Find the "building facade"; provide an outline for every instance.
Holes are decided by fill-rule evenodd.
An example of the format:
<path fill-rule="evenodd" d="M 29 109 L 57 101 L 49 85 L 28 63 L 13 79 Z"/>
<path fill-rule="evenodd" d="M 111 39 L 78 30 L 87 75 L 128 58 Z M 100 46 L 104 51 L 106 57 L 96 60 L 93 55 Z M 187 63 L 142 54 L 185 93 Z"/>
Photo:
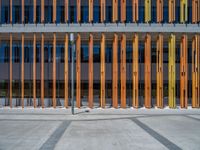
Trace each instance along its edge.
<path fill-rule="evenodd" d="M 200 108 L 200 0 L 0 0 L 0 94 L 0 105 L 14 107 L 54 107 L 61 106 L 66 107 L 70 106 L 71 79 L 70 75 L 71 71 L 71 63 L 72 47 L 69 41 L 69 34 L 74 32 L 75 36 L 76 51 L 75 58 L 75 91 L 76 107 L 87 106 L 91 108 L 99 106 L 104 108 L 107 107 L 122 108 L 133 107 L 138 108 L 144 106 L 147 108 L 155 107 L 162 108 L 168 105 L 171 109 L 179 106 L 186 109 L 189 105 L 195 108 Z"/>

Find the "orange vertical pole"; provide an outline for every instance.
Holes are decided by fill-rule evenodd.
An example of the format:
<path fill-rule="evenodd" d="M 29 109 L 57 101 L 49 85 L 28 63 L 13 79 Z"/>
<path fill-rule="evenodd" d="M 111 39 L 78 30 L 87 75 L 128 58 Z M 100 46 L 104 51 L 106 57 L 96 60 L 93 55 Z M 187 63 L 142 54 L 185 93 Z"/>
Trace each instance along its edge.
<path fill-rule="evenodd" d="M 94 35 L 90 34 L 89 39 L 89 74 L 88 72 L 89 77 L 88 75 L 89 81 L 89 90 L 88 88 L 89 92 L 88 97 L 88 103 L 89 101 L 88 106 L 91 108 L 93 108 L 93 36 Z"/>
<path fill-rule="evenodd" d="M 21 41 L 22 43 L 21 47 L 22 45 L 22 49 L 20 50 L 22 50 L 21 55 L 21 100 L 22 108 L 24 108 L 24 33 L 22 33 L 22 41 Z"/>
<path fill-rule="evenodd" d="M 138 92 L 139 94 L 138 87 L 138 71 L 139 73 L 138 64 L 138 59 L 139 61 L 138 54 L 138 34 L 134 34 L 133 39 L 133 57 L 132 55 L 133 59 L 132 73 L 133 75 L 133 103 L 132 101 L 133 107 L 137 108 L 139 107 L 138 94 L 139 96 Z"/>
<path fill-rule="evenodd" d="M 151 108 L 151 38 L 150 34 L 147 34 L 145 38 L 145 107 L 147 108 Z"/>
<path fill-rule="evenodd" d="M 156 97 L 157 95 L 156 99 L 157 97 L 157 107 L 159 108 L 163 108 L 163 35 L 161 34 L 159 34 L 157 38 L 156 45 L 157 43 L 157 50 L 156 63 L 157 61 L 156 68 L 156 74 L 157 86 L 157 90 L 156 90 L 157 92 Z"/>
<path fill-rule="evenodd" d="M 44 108 L 44 33 L 42 33 L 41 38 L 42 38 L 41 41 L 41 100 L 42 108 Z"/>
<path fill-rule="evenodd" d="M 188 65 L 187 61 L 188 57 L 187 55 L 188 51 L 187 40 L 187 35 L 183 35 L 181 38 L 180 51 L 180 104 L 181 108 L 187 108 L 188 102 L 187 103 L 188 97 L 188 86 L 187 88 L 188 81 L 187 83 L 188 77 L 187 72 L 188 68 L 187 63 Z"/>
<path fill-rule="evenodd" d="M 65 97 L 65 108 L 69 107 L 68 106 L 68 36 L 66 33 L 65 38 L 65 60 L 64 64 L 65 62 L 64 69 L 64 73 L 65 87 L 65 93 L 64 91 Z"/>
<path fill-rule="evenodd" d="M 121 22 L 124 23 L 126 22 L 126 0 L 121 0 Z"/>
<path fill-rule="evenodd" d="M 104 23 L 106 18 L 106 0 L 100 0 L 100 9 L 101 19 L 101 23 Z"/>
<path fill-rule="evenodd" d="M 81 38 L 80 34 L 77 35 L 76 46 L 76 105 L 79 109 L 81 106 Z"/>
<path fill-rule="evenodd" d="M 199 15 L 200 11 L 200 9 L 199 11 L 200 7 L 199 4 L 200 6 L 200 1 L 198 0 L 192 0 L 192 21 L 193 23 L 197 23 L 200 19 L 200 13 Z"/>
<path fill-rule="evenodd" d="M 57 7 L 57 0 L 53 0 L 53 23 L 56 23 L 56 17 L 57 13 L 56 15 Z"/>
<path fill-rule="evenodd" d="M 101 50 L 100 54 L 101 52 L 100 57 L 101 57 L 100 60 L 101 61 L 100 64 L 101 62 L 100 70 L 101 68 L 100 73 L 101 82 L 100 93 L 100 106 L 103 108 L 105 108 L 105 34 L 102 34 L 101 39 Z"/>
<path fill-rule="evenodd" d="M 118 0 L 112 0 L 112 13 L 113 15 L 112 20 L 113 22 L 117 22 L 118 20 Z"/>
<path fill-rule="evenodd" d="M 33 103 L 35 109 L 36 107 L 36 35 L 34 32 L 33 43 Z"/>
<path fill-rule="evenodd" d="M 10 100 L 9 98 L 10 104 L 10 108 L 12 108 L 12 40 L 13 42 L 12 38 L 12 34 L 10 34 L 10 86 L 9 87 L 10 91 L 9 95 L 10 93 Z"/>
<path fill-rule="evenodd" d="M 124 34 L 122 34 L 121 43 L 121 54 L 120 58 L 121 56 L 120 65 L 120 70 L 121 76 L 120 74 L 121 80 L 121 106 L 122 108 L 126 108 L 126 35 Z"/>
<path fill-rule="evenodd" d="M 13 20 L 12 19 L 12 0 L 10 0 L 10 21 L 11 25 Z"/>
<path fill-rule="evenodd" d="M 157 7 L 157 22 L 160 23 L 163 21 L 163 0 L 158 0 L 156 1 Z"/>
<path fill-rule="evenodd" d="M 34 0 L 33 3 L 33 20 L 35 24 L 36 22 L 36 12 L 37 0 Z"/>
<path fill-rule="evenodd" d="M 22 23 L 24 23 L 24 4 L 25 6 L 24 1 L 25 0 L 21 0 L 22 6 L 21 4 L 22 9 L 21 7 L 22 11 L 21 9 L 22 13 Z"/>
<path fill-rule="evenodd" d="M 81 0 L 77 0 L 77 22 L 80 23 L 81 21 Z"/>
<path fill-rule="evenodd" d="M 41 0 L 41 23 L 45 23 L 44 16 L 45 15 L 44 12 L 44 6 L 45 8 L 44 4 L 45 6 L 44 1 L 46 0 Z"/>
<path fill-rule="evenodd" d="M 138 22 L 138 0 L 132 0 L 132 19 L 134 23 Z"/>
<path fill-rule="evenodd" d="M 192 107 L 195 108 L 199 108 L 200 106 L 200 37 L 199 35 L 195 35 L 192 40 L 192 59 L 193 57 L 192 62 Z"/>
<path fill-rule="evenodd" d="M 89 2 L 89 21 L 90 23 L 93 22 L 93 0 L 88 0 Z"/>
<path fill-rule="evenodd" d="M 114 34 L 113 45 L 113 54 L 112 67 L 113 65 L 112 70 L 113 68 L 112 77 L 112 104 L 114 108 L 118 108 L 118 35 L 116 34 Z"/>
<path fill-rule="evenodd" d="M 56 33 L 53 33 L 53 108 L 56 108 Z"/>
<path fill-rule="evenodd" d="M 175 0 L 169 0 L 169 5 L 168 3 L 169 11 L 169 23 L 173 23 L 175 20 Z"/>
<path fill-rule="evenodd" d="M 69 20 L 69 11 L 68 13 L 69 9 L 69 0 L 65 0 L 65 22 L 68 22 Z"/>

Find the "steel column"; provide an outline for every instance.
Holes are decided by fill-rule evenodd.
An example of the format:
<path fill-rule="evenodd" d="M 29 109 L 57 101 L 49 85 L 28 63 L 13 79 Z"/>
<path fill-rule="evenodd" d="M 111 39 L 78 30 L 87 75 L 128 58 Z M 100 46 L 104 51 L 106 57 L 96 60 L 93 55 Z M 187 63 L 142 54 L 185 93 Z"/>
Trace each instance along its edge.
<path fill-rule="evenodd" d="M 176 48 L 175 35 L 173 34 L 171 34 L 169 40 L 168 49 L 169 47 L 168 57 L 169 61 L 168 66 L 169 71 L 168 76 L 168 85 L 169 83 L 168 87 L 169 97 L 168 95 L 169 103 L 169 107 L 171 108 L 175 108 L 176 106 L 176 91 L 175 93 L 176 85 L 176 72 L 175 65 L 176 67 L 175 60 Z"/>
<path fill-rule="evenodd" d="M 44 12 L 45 6 L 45 2 L 44 1 L 46 0 L 41 0 L 41 23 L 45 23 L 44 16 L 45 15 Z"/>
<path fill-rule="evenodd" d="M 112 104 L 114 108 L 118 108 L 118 35 L 116 34 L 114 34 L 113 45 L 113 53 L 112 68 Z"/>
<path fill-rule="evenodd" d="M 44 107 L 44 33 L 42 33 L 41 38 L 41 103 L 43 109 Z"/>
<path fill-rule="evenodd" d="M 79 109 L 81 106 L 81 38 L 80 34 L 77 35 L 76 46 L 76 105 Z"/>
<path fill-rule="evenodd" d="M 56 33 L 54 33 L 53 36 L 53 94 L 52 92 L 53 96 L 52 98 L 54 99 L 52 99 L 53 101 L 53 107 L 56 108 Z"/>
<path fill-rule="evenodd" d="M 121 41 L 121 50 L 120 54 L 121 52 L 120 58 L 121 56 L 120 60 L 121 58 L 120 63 L 120 70 L 121 86 L 121 108 L 126 108 L 126 35 L 124 34 L 122 34 Z"/>
<path fill-rule="evenodd" d="M 53 0 L 53 23 L 56 23 L 56 18 L 57 12 L 56 14 L 57 8 L 57 0 Z"/>
<path fill-rule="evenodd" d="M 138 0 L 132 0 L 132 20 L 134 23 L 138 22 Z"/>
<path fill-rule="evenodd" d="M 156 45 L 157 43 L 157 50 L 156 54 L 157 52 L 156 63 L 157 63 L 156 66 L 156 75 L 157 87 L 157 91 L 156 89 L 157 93 L 156 95 L 157 97 L 157 107 L 159 108 L 163 108 L 163 97 L 164 99 L 163 94 L 163 35 L 161 34 L 159 34 L 157 38 Z"/>
<path fill-rule="evenodd" d="M 22 32 L 22 39 L 21 43 L 22 41 L 21 46 L 22 46 L 21 51 L 21 104 L 23 109 L 24 107 L 24 35 Z"/>
<path fill-rule="evenodd" d="M 12 37 L 13 39 L 12 34 L 10 34 L 10 65 L 9 63 L 10 67 L 10 83 L 9 90 L 10 88 L 9 92 L 10 90 L 9 94 L 10 98 L 9 97 L 10 104 L 11 109 L 12 107 L 12 76 L 13 78 L 12 73 L 12 44 L 13 40 Z"/>
<path fill-rule="evenodd" d="M 126 0 L 121 0 L 121 14 L 120 12 L 121 16 L 121 22 L 124 23 L 126 22 Z"/>
<path fill-rule="evenodd" d="M 167 1 L 169 2 L 168 6 L 169 8 L 169 23 L 173 23 L 175 20 L 175 0 L 171 0 Z"/>
<path fill-rule="evenodd" d="M 145 0 L 145 23 L 147 23 L 151 22 L 151 0 Z"/>
<path fill-rule="evenodd" d="M 192 59 L 193 57 L 192 62 L 192 107 L 195 108 L 199 108 L 200 106 L 200 37 L 199 35 L 195 35 L 192 40 Z"/>
<path fill-rule="evenodd" d="M 138 48 L 138 34 L 134 34 L 133 39 L 133 56 L 132 54 L 133 64 L 132 72 L 133 76 L 133 101 L 132 103 L 133 107 L 138 108 L 139 106 L 139 102 L 138 98 L 139 94 L 138 87 L 138 71 L 139 73 L 138 62 L 139 58 L 137 57 L 139 56 L 138 53 L 139 53 Z"/>
<path fill-rule="evenodd" d="M 118 0 L 112 0 L 112 20 L 114 23 L 118 21 Z"/>
<path fill-rule="evenodd" d="M 80 23 L 81 23 L 81 0 L 77 0 L 77 22 Z"/>
<path fill-rule="evenodd" d="M 100 46 L 101 44 L 100 57 L 100 64 L 101 62 L 100 71 L 100 77 L 101 81 L 100 90 L 100 106 L 103 108 L 105 108 L 105 36 L 104 32 L 101 36 L 101 41 Z"/>
<path fill-rule="evenodd" d="M 160 23 L 163 21 L 163 0 L 157 0 L 156 3 L 157 7 L 156 11 L 157 9 L 156 13 L 157 11 L 157 22 Z"/>
<path fill-rule="evenodd" d="M 100 7 L 101 11 L 100 9 L 101 19 L 101 23 L 104 23 L 106 19 L 106 0 L 100 0 Z"/>
<path fill-rule="evenodd" d="M 93 4 L 93 0 L 88 0 L 89 6 L 89 21 L 90 23 L 93 22 L 93 6 L 94 8 Z"/>
<path fill-rule="evenodd" d="M 69 0 L 65 0 L 65 22 L 68 22 L 69 20 L 69 11 L 68 13 L 69 9 Z"/>
<path fill-rule="evenodd" d="M 89 87 L 88 92 L 89 90 L 88 97 L 88 106 L 91 108 L 93 108 L 93 73 L 94 75 L 93 70 L 93 36 L 94 35 L 90 34 L 89 39 L 89 70 L 88 74 L 89 82 Z"/>
<path fill-rule="evenodd" d="M 35 109 L 36 107 L 36 35 L 34 32 L 33 43 L 33 103 Z"/>
<path fill-rule="evenodd" d="M 145 38 L 145 107 L 147 108 L 151 108 L 151 35 L 149 34 L 147 34 Z"/>

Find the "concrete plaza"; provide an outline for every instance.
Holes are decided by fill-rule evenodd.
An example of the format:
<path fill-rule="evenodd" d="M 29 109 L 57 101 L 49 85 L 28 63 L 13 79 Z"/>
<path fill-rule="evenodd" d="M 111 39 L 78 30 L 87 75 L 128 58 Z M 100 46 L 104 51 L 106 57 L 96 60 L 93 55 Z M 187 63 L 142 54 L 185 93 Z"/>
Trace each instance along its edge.
<path fill-rule="evenodd" d="M 57 108 L 58 109 L 49 108 L 45 109 L 37 108 L 38 109 L 28 108 L 23 109 L 19 108 L 0 108 L 0 150 L 8 149 L 9 150 L 35 149 L 48 150 L 55 149 L 84 150 L 119 150 L 142 149 L 177 149 L 200 150 L 200 109 L 160 109 L 147 109 L 141 108 L 137 110 L 132 108 L 126 109 L 102 109 L 98 108 L 92 109 L 85 108 L 79 109 L 75 109 L 76 115 L 72 116 L 71 113 L 71 109 Z"/>

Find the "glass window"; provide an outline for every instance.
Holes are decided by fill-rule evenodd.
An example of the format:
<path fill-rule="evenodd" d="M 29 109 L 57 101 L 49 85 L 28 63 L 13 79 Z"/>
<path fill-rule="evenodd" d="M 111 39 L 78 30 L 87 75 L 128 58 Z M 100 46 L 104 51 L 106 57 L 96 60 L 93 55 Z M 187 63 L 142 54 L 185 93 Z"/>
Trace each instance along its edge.
<path fill-rule="evenodd" d="M 19 42 L 15 42 L 13 43 L 12 54 L 13 58 L 13 62 L 18 63 L 20 63 L 21 58 L 20 60 L 21 56 L 21 43 Z"/>
<path fill-rule="evenodd" d="M 64 63 L 64 45 L 62 44 L 57 44 L 56 49 L 56 60 L 57 62 Z"/>
<path fill-rule="evenodd" d="M 89 58 L 88 51 L 88 44 L 82 44 L 81 47 L 81 62 L 88 62 L 88 56 Z"/>
<path fill-rule="evenodd" d="M 96 23 L 100 22 L 100 6 L 94 6 L 94 16 L 93 14 L 94 19 L 94 23 Z"/>
<path fill-rule="evenodd" d="M 12 14 L 13 23 L 21 23 L 21 1 L 19 0 L 15 0 L 17 1 L 13 1 Z"/>
<path fill-rule="evenodd" d="M 1 10 L 1 23 L 9 23 L 10 21 L 10 12 L 9 5 L 9 1 L 3 1 L 1 2 L 2 4 L 0 12 Z"/>
<path fill-rule="evenodd" d="M 152 16 L 151 17 L 152 21 L 150 22 L 156 23 L 157 21 L 156 16 L 157 18 L 156 11 L 156 6 L 152 6 L 151 10 L 152 8 L 152 15 L 151 13 Z"/>
<path fill-rule="evenodd" d="M 112 6 L 106 6 L 106 21 L 107 23 L 111 23 L 112 21 Z"/>
<path fill-rule="evenodd" d="M 100 45 L 96 43 L 95 43 L 93 47 L 93 61 L 96 62 L 100 62 Z"/>
<path fill-rule="evenodd" d="M 77 23 L 77 19 L 76 6 L 70 6 L 70 11 L 69 9 L 70 13 L 69 14 L 71 24 L 72 23 Z"/>
<path fill-rule="evenodd" d="M 126 61 L 127 63 L 131 63 L 132 61 L 132 41 L 127 41 L 126 50 Z"/>
<path fill-rule="evenodd" d="M 106 52 L 105 58 L 105 62 L 108 63 L 112 63 L 112 44 L 111 43 L 107 43 L 106 46 L 105 50 L 106 50 L 105 54 Z"/>
<path fill-rule="evenodd" d="M 88 21 L 88 17 L 89 13 L 88 10 L 88 6 L 81 6 L 81 22 L 83 23 L 87 23 Z"/>
<path fill-rule="evenodd" d="M 40 58 L 41 54 L 41 48 L 39 43 L 37 43 L 36 48 L 36 61 L 37 63 L 41 62 L 41 56 Z"/>
<path fill-rule="evenodd" d="M 139 6 L 139 23 L 143 23 L 144 21 L 144 6 Z"/>
<path fill-rule="evenodd" d="M 130 23 L 131 21 L 132 23 L 132 6 L 126 6 L 126 22 Z"/>
<path fill-rule="evenodd" d="M 164 6 L 163 11 L 163 19 L 164 23 L 168 23 L 168 6 Z"/>

